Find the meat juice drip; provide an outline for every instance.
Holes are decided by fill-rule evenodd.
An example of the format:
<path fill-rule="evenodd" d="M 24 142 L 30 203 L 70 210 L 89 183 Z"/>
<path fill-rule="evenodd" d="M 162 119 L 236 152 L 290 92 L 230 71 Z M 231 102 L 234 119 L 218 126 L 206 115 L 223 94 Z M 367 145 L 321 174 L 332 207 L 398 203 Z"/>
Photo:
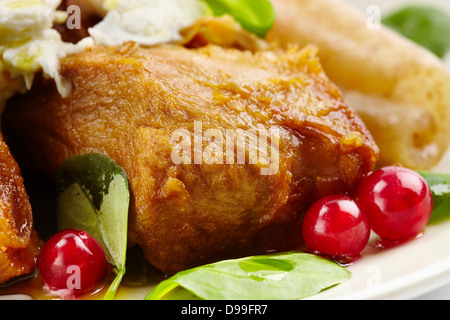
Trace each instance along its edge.
<path fill-rule="evenodd" d="M 60 300 L 62 297 L 49 291 L 44 285 L 37 271 L 33 273 L 33 274 L 18 278 L 6 284 L 0 286 L 0 300 Z M 108 287 L 108 282 L 111 276 L 107 276 L 108 280 L 103 281 L 96 289 L 89 293 L 77 297 L 77 300 L 97 300 L 102 298 Z"/>

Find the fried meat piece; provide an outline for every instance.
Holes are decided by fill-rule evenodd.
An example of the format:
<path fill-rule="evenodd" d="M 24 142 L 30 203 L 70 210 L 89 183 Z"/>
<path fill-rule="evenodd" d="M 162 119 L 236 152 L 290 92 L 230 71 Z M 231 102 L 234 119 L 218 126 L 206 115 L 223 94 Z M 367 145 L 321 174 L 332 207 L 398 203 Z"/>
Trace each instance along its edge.
<path fill-rule="evenodd" d="M 24 186 L 22 177 L 18 166 L 11 154 L 8 147 L 0 134 L 0 284 L 4 283 L 19 276 L 27 274 L 33 271 L 35 267 L 35 263 L 39 253 L 40 244 L 40 240 L 33 228 L 33 219 L 31 206 Z"/>
<path fill-rule="evenodd" d="M 109 156 L 126 171 L 130 183 L 131 199 L 129 222 L 129 242 L 140 245 L 148 261 L 158 269 L 170 273 L 222 259 L 277 250 L 293 250 L 302 245 L 300 228 L 303 215 L 312 202 L 327 194 L 353 193 L 360 180 L 372 170 L 378 158 L 378 148 L 360 118 L 344 102 L 339 91 L 324 74 L 313 47 L 279 52 L 266 51 L 254 53 L 210 45 L 195 50 L 177 46 L 165 46 L 144 49 L 128 42 L 122 46 L 110 48 L 95 47 L 62 60 L 61 73 L 73 82 L 73 92 L 68 98 L 61 98 L 51 81 L 37 81 L 30 93 L 12 99 L 4 117 L 5 130 L 24 155 L 20 161 L 54 176 L 62 161 L 73 155 L 96 152 Z M 245 161 L 238 163 L 240 149 L 237 141 L 245 141 Z M 274 169 L 263 174 L 264 167 Z"/>

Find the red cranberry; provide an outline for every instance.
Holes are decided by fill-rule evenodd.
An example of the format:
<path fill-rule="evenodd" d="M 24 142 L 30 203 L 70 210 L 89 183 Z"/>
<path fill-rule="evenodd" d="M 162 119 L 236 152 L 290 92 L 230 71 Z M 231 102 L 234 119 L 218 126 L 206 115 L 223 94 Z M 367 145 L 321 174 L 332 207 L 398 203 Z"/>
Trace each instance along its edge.
<path fill-rule="evenodd" d="M 365 216 L 356 202 L 351 198 L 344 196 L 327 196 L 318 201 L 310 208 L 305 216 L 303 224 L 303 234 L 305 242 L 310 251 L 331 257 L 337 261 L 345 263 L 350 262 L 359 257 L 361 252 L 366 246 L 369 240 L 370 234 L 370 230 Z"/>
<path fill-rule="evenodd" d="M 380 236 L 381 239 L 392 241 L 401 241 L 416 237 L 423 231 L 431 216 L 433 205 L 433 200 L 431 191 L 429 186 L 423 177 L 411 169 L 395 166 L 390 166 L 378 170 L 369 175 L 361 184 L 358 193 L 358 200 L 368 218 L 369 224 L 373 231 Z"/>
<path fill-rule="evenodd" d="M 65 298 L 79 295 L 93 290 L 102 280 L 106 273 L 107 267 L 106 257 L 102 248 L 98 241 L 86 232 L 73 229 L 67 229 L 56 234 L 44 245 L 38 263 L 38 268 L 42 279 L 51 291 L 61 294 Z"/>

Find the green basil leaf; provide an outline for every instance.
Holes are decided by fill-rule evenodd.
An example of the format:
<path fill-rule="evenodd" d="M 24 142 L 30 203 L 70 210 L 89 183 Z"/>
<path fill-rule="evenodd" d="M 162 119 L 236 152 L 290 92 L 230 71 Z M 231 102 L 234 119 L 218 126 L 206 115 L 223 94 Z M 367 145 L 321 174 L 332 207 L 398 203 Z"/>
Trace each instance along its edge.
<path fill-rule="evenodd" d="M 57 217 L 59 229 L 75 228 L 86 231 L 98 240 L 102 246 L 109 262 L 115 269 L 117 275 L 106 294 L 104 299 L 112 299 L 125 272 L 125 267 L 127 244 L 128 214 L 130 198 L 127 176 L 123 169 L 112 161 L 109 157 L 99 154 L 85 154 L 69 158 L 61 166 L 57 174 Z"/>
<path fill-rule="evenodd" d="M 269 0 L 202 0 L 209 8 L 209 10 L 205 10 L 210 12 L 215 16 L 221 16 L 225 14 L 228 14 L 234 17 L 236 21 L 240 23 L 242 27 L 262 38 L 264 38 L 267 33 L 272 27 L 275 21 L 275 11 L 272 4 Z"/>
<path fill-rule="evenodd" d="M 437 8 L 422 6 L 408 6 L 384 18 L 383 23 L 396 31 L 420 45 L 428 49 L 441 58 L 445 56 L 450 47 L 450 17 L 444 11 Z"/>
<path fill-rule="evenodd" d="M 162 282 L 151 291 L 144 299 L 149 300 L 170 299 L 173 293 L 177 294 L 176 289 L 180 287 L 199 298 L 209 300 L 295 300 L 305 298 L 333 286 L 348 280 L 351 276 L 350 272 L 344 268 L 329 260 L 312 254 L 296 252 L 247 257 L 239 259 L 227 260 L 183 271 Z M 188 295 L 180 295 L 185 298 Z"/>
<path fill-rule="evenodd" d="M 433 196 L 433 212 L 429 222 L 429 224 L 435 224 L 441 222 L 450 218 L 450 174 L 446 174 L 430 172 L 425 172 L 421 171 L 420 173 L 425 179 L 429 185 L 431 189 Z"/>

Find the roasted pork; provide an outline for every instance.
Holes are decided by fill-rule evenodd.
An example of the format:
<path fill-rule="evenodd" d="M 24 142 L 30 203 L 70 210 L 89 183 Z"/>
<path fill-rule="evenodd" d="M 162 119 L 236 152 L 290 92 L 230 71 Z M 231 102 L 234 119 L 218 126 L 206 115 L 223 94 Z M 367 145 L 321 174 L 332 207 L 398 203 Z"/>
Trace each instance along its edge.
<path fill-rule="evenodd" d="M 353 109 L 346 105 L 339 90 L 326 77 L 313 48 L 253 52 L 208 45 L 194 50 L 175 45 L 143 48 L 130 42 L 118 47 L 96 47 L 62 59 L 61 74 L 73 84 L 72 94 L 66 98 L 60 96 L 51 80 L 36 80 L 31 92 L 10 100 L 2 123 L 13 147 L 20 150 L 20 163 L 54 176 L 63 161 L 73 155 L 96 152 L 109 156 L 127 172 L 132 196 L 129 219 L 129 242 L 140 245 L 148 261 L 158 269 L 170 273 L 221 259 L 270 251 L 299 249 L 302 244 L 301 227 L 302 216 L 314 200 L 329 194 L 352 194 L 362 178 L 373 169 L 378 158 L 378 149 L 366 127 Z M 245 141 L 240 147 L 236 141 Z"/>
<path fill-rule="evenodd" d="M 37 258 L 39 254 L 41 242 L 33 226 L 33 219 L 31 206 L 24 185 L 20 170 L 1 134 L 0 137 L 0 243 L 0 285 L 15 278 L 32 272 L 34 271 Z"/>

